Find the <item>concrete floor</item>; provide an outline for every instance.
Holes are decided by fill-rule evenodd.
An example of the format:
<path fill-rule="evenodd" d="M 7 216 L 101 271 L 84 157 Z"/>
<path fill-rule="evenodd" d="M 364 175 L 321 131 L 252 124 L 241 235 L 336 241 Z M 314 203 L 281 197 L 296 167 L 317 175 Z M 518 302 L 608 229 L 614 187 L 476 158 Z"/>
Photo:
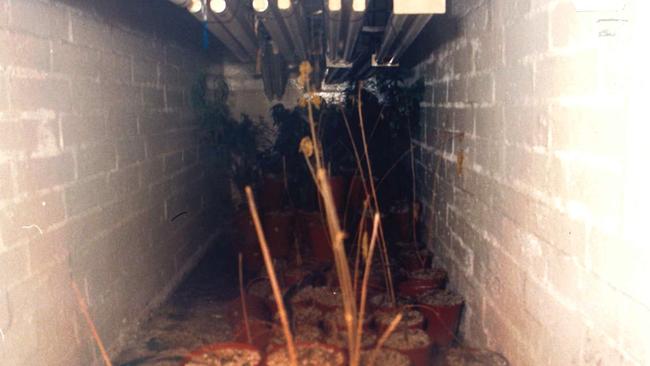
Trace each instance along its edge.
<path fill-rule="evenodd" d="M 153 313 L 151 317 L 145 321 L 137 332 L 129 336 L 125 347 L 113 361 L 115 366 L 177 366 L 190 351 L 206 344 L 227 341 L 231 336 L 231 330 L 224 318 L 225 303 L 236 296 L 238 289 L 232 285 L 237 283 L 235 270 L 219 248 L 215 248 L 205 257 L 166 303 Z"/>

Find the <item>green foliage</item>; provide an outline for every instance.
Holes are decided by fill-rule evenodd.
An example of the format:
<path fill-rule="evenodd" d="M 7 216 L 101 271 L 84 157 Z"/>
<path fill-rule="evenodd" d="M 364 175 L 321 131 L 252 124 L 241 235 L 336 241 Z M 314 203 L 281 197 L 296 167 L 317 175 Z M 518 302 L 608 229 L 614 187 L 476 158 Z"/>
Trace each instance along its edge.
<path fill-rule="evenodd" d="M 262 131 L 261 126 L 253 121 L 246 115 L 242 115 L 242 120 L 238 121 L 232 117 L 227 102 L 229 94 L 229 89 L 226 81 L 222 77 L 210 78 L 206 74 L 202 74 L 192 90 L 191 101 L 196 114 L 200 120 L 204 134 L 204 149 L 208 149 L 208 165 L 224 164 L 228 169 L 230 176 L 242 192 L 246 185 L 253 185 L 259 177 L 259 170 L 257 164 L 257 159 L 260 152 L 259 141 Z M 208 88 L 207 82 L 211 83 L 212 88 Z"/>
<path fill-rule="evenodd" d="M 360 94 L 363 108 L 364 128 L 368 141 L 369 154 L 373 168 L 373 172 L 382 182 L 378 190 L 382 205 L 392 205 L 396 202 L 409 200 L 410 190 L 404 187 L 410 187 L 412 177 L 410 156 L 411 142 L 412 138 L 419 136 L 420 126 L 420 104 L 423 99 L 424 91 L 424 81 L 420 79 L 412 83 L 407 80 L 413 79 L 411 72 L 399 70 L 381 73 L 366 81 Z M 357 100 L 359 93 L 358 87 L 354 86 L 346 91 L 347 96 L 346 113 L 352 125 L 359 125 L 357 106 Z M 362 146 L 359 137 L 355 137 L 358 146 Z M 352 133 L 359 134 L 361 129 L 357 129 Z"/>

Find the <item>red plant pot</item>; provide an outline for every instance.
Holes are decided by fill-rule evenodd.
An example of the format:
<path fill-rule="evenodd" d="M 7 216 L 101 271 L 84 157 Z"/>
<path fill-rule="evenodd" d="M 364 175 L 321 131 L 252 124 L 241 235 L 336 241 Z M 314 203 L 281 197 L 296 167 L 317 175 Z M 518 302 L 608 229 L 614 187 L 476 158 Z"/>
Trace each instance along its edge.
<path fill-rule="evenodd" d="M 423 293 L 428 291 L 437 289 L 441 289 L 445 287 L 447 278 L 445 270 L 438 270 L 440 275 L 430 279 L 420 279 L 409 277 L 405 280 L 400 283 L 398 287 L 398 292 L 403 296 L 411 297 L 415 297 Z"/>
<path fill-rule="evenodd" d="M 282 274 L 283 275 L 284 287 L 288 288 L 303 280 L 310 272 L 304 270 L 298 267 L 287 271 Z"/>
<path fill-rule="evenodd" d="M 256 295 L 246 294 L 246 304 L 247 314 L 249 319 L 255 319 L 267 321 L 270 319 L 269 309 L 265 300 Z M 242 306 L 241 297 L 237 297 L 228 304 L 228 313 L 230 322 L 233 327 L 239 324 L 244 319 Z"/>
<path fill-rule="evenodd" d="M 301 216 L 304 230 L 303 237 L 309 244 L 312 250 L 313 259 L 318 262 L 332 262 L 334 257 L 328 231 L 325 220 L 319 212 L 315 212 L 311 213 L 303 212 Z"/>
<path fill-rule="evenodd" d="M 458 303 L 460 304 L 435 306 L 429 305 L 420 305 L 419 308 L 427 320 L 427 324 L 426 331 L 429 335 L 434 345 L 442 347 L 450 346 L 455 338 L 456 331 L 458 327 L 463 303 Z"/>
<path fill-rule="evenodd" d="M 410 208 L 406 208 L 408 209 L 401 210 L 397 212 L 393 212 L 389 214 L 390 219 L 389 220 L 392 228 L 400 241 L 412 241 L 413 239 L 412 212 Z"/>
<path fill-rule="evenodd" d="M 346 201 L 348 189 L 348 184 L 346 178 L 342 176 L 330 176 L 329 181 L 335 206 L 338 211 L 342 212 L 345 208 Z M 318 193 L 318 198 L 321 202 L 322 206 L 322 199 L 320 193 Z"/>
<path fill-rule="evenodd" d="M 402 266 L 405 270 L 410 272 L 422 269 L 429 268 L 430 267 L 432 258 L 431 255 L 421 255 L 422 263 L 417 255 L 405 255 L 400 257 L 400 262 Z"/>
<path fill-rule="evenodd" d="M 186 365 L 190 363 L 195 359 L 200 359 L 202 355 L 206 353 L 213 352 L 226 349 L 237 349 L 253 351 L 259 353 L 261 358 L 263 355 L 260 350 L 256 347 L 252 345 L 244 343 L 218 343 L 204 346 L 193 351 L 184 359 L 182 365 Z M 254 364 L 249 366 L 258 366 L 263 364 L 263 360 L 264 359 L 260 358 L 260 362 Z"/>
<path fill-rule="evenodd" d="M 404 350 L 392 349 L 399 352 L 405 355 L 410 359 L 412 366 L 427 366 L 431 365 L 432 358 L 432 349 L 431 345 L 420 348 L 416 348 L 408 350 Z"/>
<path fill-rule="evenodd" d="M 265 212 L 276 211 L 282 209 L 284 202 L 285 193 L 286 193 L 284 182 L 281 178 L 270 176 L 265 176 L 260 186 L 258 199 L 261 210 Z"/>
<path fill-rule="evenodd" d="M 396 315 L 402 309 L 394 307 L 384 307 L 377 310 L 378 313 L 386 313 Z M 421 321 L 411 325 L 407 326 L 407 328 L 412 329 L 420 329 L 425 330 L 426 317 L 422 313 L 423 317 Z M 376 323 L 376 327 L 379 334 L 383 334 L 389 324 L 384 325 L 380 324 L 381 323 Z M 398 323 L 398 327 L 400 326 Z"/>
<path fill-rule="evenodd" d="M 258 271 L 264 265 L 263 258 L 258 242 L 258 240 L 253 222 L 249 212 L 245 210 L 241 210 L 235 214 L 233 221 L 233 225 L 235 233 L 234 240 L 238 245 L 237 250 L 242 253 L 244 268 L 249 271 Z"/>
<path fill-rule="evenodd" d="M 348 211 L 354 212 L 358 212 L 363 208 L 363 204 L 365 199 L 365 191 L 363 185 L 362 179 L 359 175 L 355 175 L 351 179 L 349 185 L 347 207 Z"/>
<path fill-rule="evenodd" d="M 294 218 L 293 212 L 273 212 L 264 214 L 263 221 L 264 230 L 271 254 L 274 257 L 285 257 L 289 254 L 293 240 Z"/>
<path fill-rule="evenodd" d="M 249 319 L 248 324 L 251 338 L 249 343 L 248 335 L 246 333 L 246 325 L 243 320 L 234 328 L 233 337 L 235 342 L 250 344 L 261 350 L 265 349 L 268 345 L 272 330 L 268 322 L 262 321 L 255 319 Z"/>
<path fill-rule="evenodd" d="M 306 343 L 298 342 L 294 344 L 299 355 L 299 350 L 302 348 L 320 348 L 330 350 L 341 355 L 342 362 L 340 365 L 342 366 L 346 364 L 346 353 L 340 348 L 332 345 L 321 343 Z M 268 361 L 271 355 L 278 351 L 282 349 L 286 349 L 286 345 L 277 345 L 268 350 L 267 354 L 264 361 L 264 365 L 268 365 Z M 300 364 L 300 360 L 298 363 Z"/>

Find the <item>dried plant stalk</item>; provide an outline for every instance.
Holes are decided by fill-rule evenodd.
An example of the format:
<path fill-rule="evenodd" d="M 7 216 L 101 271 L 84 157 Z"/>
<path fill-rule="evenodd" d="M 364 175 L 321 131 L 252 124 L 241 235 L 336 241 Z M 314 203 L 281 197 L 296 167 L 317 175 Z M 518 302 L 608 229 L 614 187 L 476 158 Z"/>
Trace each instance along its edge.
<path fill-rule="evenodd" d="M 242 308 L 242 311 L 247 339 L 248 343 L 252 345 L 252 338 L 251 336 L 246 303 L 246 294 L 244 289 L 243 268 L 243 256 L 241 252 L 238 255 L 239 284 L 240 288 L 240 296 Z"/>
<path fill-rule="evenodd" d="M 73 280 L 71 284 L 76 296 L 80 310 L 84 317 L 86 322 L 90 329 L 95 342 L 99 350 L 103 360 L 106 366 L 112 366 L 112 363 L 103 343 L 99 335 L 94 323 L 92 319 L 87 305 L 76 283 Z"/>
<path fill-rule="evenodd" d="M 370 244 L 366 258 L 365 267 L 361 290 L 361 295 L 357 325 L 357 337 L 356 350 L 352 353 L 353 358 L 351 361 L 351 365 L 357 365 L 360 361 L 363 321 L 365 314 L 365 310 L 367 294 L 367 287 L 372 265 L 372 259 L 376 242 L 377 242 L 378 229 L 380 221 L 380 217 L 379 213 L 375 213 Z"/>
<path fill-rule="evenodd" d="M 377 356 L 377 353 L 390 336 L 395 330 L 402 318 L 402 313 L 398 313 L 393 319 L 387 328 L 378 340 L 376 345 L 371 354 L 368 366 L 373 366 Z"/>
<path fill-rule="evenodd" d="M 369 156 L 368 145 L 365 132 L 363 114 L 361 95 L 362 86 L 362 82 L 359 82 L 358 94 L 357 98 L 359 121 L 365 157 L 368 173 L 370 186 L 376 212 L 381 212 L 379 203 L 373 178 L 372 167 Z M 381 253 L 381 257 L 385 272 L 385 278 L 387 285 L 390 298 L 393 305 L 396 305 L 396 301 L 393 283 L 392 284 L 392 279 L 386 242 L 383 233 L 382 227 L 380 224 Z"/>
<path fill-rule="evenodd" d="M 356 318 L 356 306 L 355 295 L 352 288 L 352 282 L 348 263 L 343 243 L 344 233 L 341 231 L 338 217 L 330 185 L 328 180 L 326 171 L 320 167 L 317 172 L 317 177 L 320 183 L 320 191 L 323 199 L 330 236 L 332 239 L 332 246 L 338 278 L 342 293 L 344 312 L 344 317 L 348 332 L 348 340 L 350 347 L 350 352 L 354 352 L 356 344 L 355 333 L 357 319 Z"/>
<path fill-rule="evenodd" d="M 250 186 L 246 186 L 245 190 L 247 196 L 250 212 L 253 220 L 263 256 L 266 268 L 271 284 L 275 301 L 278 307 L 278 311 L 280 318 L 285 338 L 287 342 L 287 348 L 291 366 L 297 366 L 297 357 L 293 337 L 291 333 L 287 313 L 284 304 L 281 291 L 277 280 L 270 252 L 263 230 L 255 202 L 252 190 Z"/>

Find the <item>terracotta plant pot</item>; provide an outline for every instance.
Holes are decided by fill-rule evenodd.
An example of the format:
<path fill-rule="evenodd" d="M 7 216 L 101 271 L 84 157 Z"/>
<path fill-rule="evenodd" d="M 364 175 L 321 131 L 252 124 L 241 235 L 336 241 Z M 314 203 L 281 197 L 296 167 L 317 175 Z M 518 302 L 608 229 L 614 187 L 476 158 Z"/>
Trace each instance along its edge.
<path fill-rule="evenodd" d="M 420 329 L 407 329 L 405 330 L 396 330 L 385 343 L 385 348 L 396 350 L 409 357 L 413 366 L 427 366 L 431 365 L 432 358 L 432 342 L 426 333 Z M 393 342 L 394 337 L 401 340 L 399 345 Z M 408 345 L 403 343 L 408 341 Z"/>
<path fill-rule="evenodd" d="M 458 295 L 446 290 L 440 290 L 438 291 L 433 291 L 428 294 L 424 294 L 417 299 L 419 309 L 427 319 L 427 332 L 436 346 L 445 347 L 449 346 L 454 341 L 456 332 L 460 321 L 461 312 L 463 304 L 463 299 Z"/>
<path fill-rule="evenodd" d="M 299 360 L 297 364 L 315 364 L 322 365 L 343 366 L 346 362 L 345 353 L 339 348 L 331 345 L 320 343 L 296 343 L 295 345 Z M 286 352 L 286 346 L 282 345 L 269 350 L 265 359 L 265 365 L 270 366 L 288 365 Z M 312 362 L 304 361 L 304 359 L 301 355 L 309 354 L 309 352 L 314 349 L 320 349 L 326 354 L 326 358 L 319 360 L 312 360 Z M 278 353 L 282 353 L 281 358 L 284 362 L 278 362 Z"/>
<path fill-rule="evenodd" d="M 303 227 L 303 238 L 309 245 L 311 247 L 313 259 L 317 262 L 323 262 L 328 263 L 332 262 L 334 258 L 328 231 L 325 221 L 320 212 L 303 212 L 301 215 Z"/>
<path fill-rule="evenodd" d="M 242 320 L 237 326 L 233 328 L 234 341 L 238 343 L 243 343 L 250 344 L 261 350 L 265 349 L 267 347 L 272 330 L 268 322 L 262 321 L 255 319 L 249 319 L 248 325 L 249 327 L 251 338 L 251 343 L 249 343 L 244 321 Z"/>
<path fill-rule="evenodd" d="M 299 267 L 295 267 L 297 268 L 292 268 L 282 273 L 285 288 L 288 288 L 303 280 L 307 276 L 311 273 Z"/>
<path fill-rule="evenodd" d="M 383 334 L 393 318 L 399 312 L 401 312 L 403 316 L 402 321 L 398 324 L 398 328 L 420 329 L 425 330 L 426 318 L 423 313 L 418 310 L 412 309 L 404 309 L 397 307 L 385 307 L 377 310 L 375 314 L 375 325 L 379 334 Z M 408 318 L 407 316 L 409 311 L 412 312 L 417 312 L 414 317 Z M 408 322 L 412 324 L 407 324 Z"/>
<path fill-rule="evenodd" d="M 351 178 L 349 186 L 348 195 L 347 208 L 349 212 L 358 212 L 362 210 L 365 197 L 365 191 L 363 185 L 362 179 L 359 175 L 355 175 Z"/>
<path fill-rule="evenodd" d="M 332 194 L 337 211 L 342 212 L 345 208 L 346 201 L 348 190 L 348 183 L 346 178 L 342 176 L 330 176 L 329 181 L 332 192 Z M 322 200 L 320 193 L 316 193 L 318 194 L 318 199 L 321 200 L 321 206 L 323 205 Z"/>
<path fill-rule="evenodd" d="M 443 306 L 435 306 L 424 308 L 421 310 L 427 319 L 427 332 L 431 338 L 433 343 L 437 346 L 445 347 L 450 345 L 454 341 L 456 332 L 460 321 L 461 312 L 463 304 L 459 304 Z"/>
<path fill-rule="evenodd" d="M 241 365 L 255 366 L 262 365 L 262 354 L 258 348 L 252 345 L 241 343 L 217 343 L 202 347 L 191 352 L 185 359 L 182 364 L 187 365 L 196 362 L 200 364 L 208 364 L 205 359 L 206 355 L 217 355 L 224 350 L 247 351 L 257 355 L 254 362 L 242 362 Z M 232 365 L 236 365 L 235 363 L 231 363 Z"/>
<path fill-rule="evenodd" d="M 413 228 L 412 224 L 413 220 L 412 213 L 410 206 L 406 206 L 397 210 L 394 210 L 389 213 L 389 225 L 397 240 L 404 241 L 408 242 L 413 240 Z"/>
<path fill-rule="evenodd" d="M 259 189 L 259 193 L 258 200 L 260 209 L 264 212 L 268 212 L 280 210 L 283 208 L 285 195 L 286 191 L 283 179 L 272 176 L 265 176 L 263 179 Z"/>
<path fill-rule="evenodd" d="M 425 346 L 425 347 L 399 351 L 409 357 L 413 366 L 430 366 L 432 358 L 431 350 L 431 346 Z"/>
<path fill-rule="evenodd" d="M 263 218 L 263 224 L 264 230 L 271 254 L 274 257 L 284 257 L 288 256 L 293 243 L 294 216 L 293 212 L 272 212 L 264 215 Z"/>
<path fill-rule="evenodd" d="M 247 314 L 249 319 L 255 319 L 267 321 L 270 320 L 270 313 L 266 301 L 258 296 L 247 294 L 246 297 L 246 302 Z M 228 304 L 228 317 L 233 327 L 239 324 L 244 319 L 242 307 L 241 297 L 237 297 Z"/>
<path fill-rule="evenodd" d="M 409 272 L 416 271 L 421 269 L 430 268 L 432 259 L 431 253 L 420 253 L 419 257 L 415 251 L 411 250 L 399 256 L 399 261 L 403 269 Z"/>
<path fill-rule="evenodd" d="M 408 274 L 406 279 L 399 284 L 398 289 L 399 294 L 403 296 L 416 297 L 428 291 L 445 288 L 447 279 L 447 275 L 445 271 L 441 269 L 425 269 L 419 271 L 411 272 Z M 421 271 L 431 272 L 434 276 L 431 278 L 418 278 L 414 277 L 414 273 L 417 273 Z"/>
<path fill-rule="evenodd" d="M 249 212 L 246 210 L 242 210 L 236 213 L 233 221 L 234 235 L 233 239 L 238 245 L 237 251 L 242 252 L 244 268 L 248 271 L 258 271 L 264 265 L 263 258 L 253 222 Z"/>

